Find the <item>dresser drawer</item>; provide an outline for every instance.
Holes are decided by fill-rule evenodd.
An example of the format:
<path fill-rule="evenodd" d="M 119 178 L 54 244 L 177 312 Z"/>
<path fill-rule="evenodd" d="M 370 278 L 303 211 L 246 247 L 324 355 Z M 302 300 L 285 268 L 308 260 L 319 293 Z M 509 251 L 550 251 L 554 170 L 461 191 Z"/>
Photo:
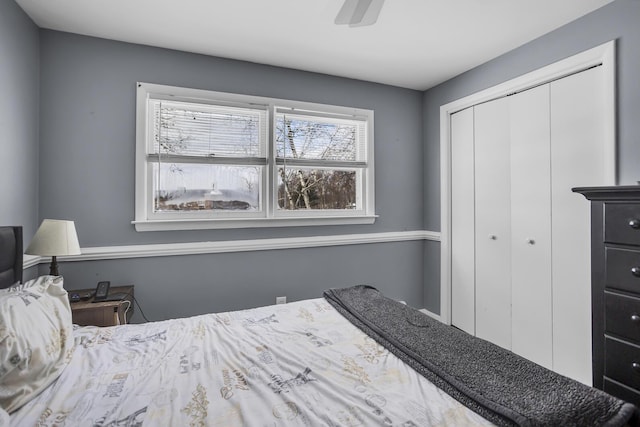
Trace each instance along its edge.
<path fill-rule="evenodd" d="M 605 300 L 605 332 L 630 340 L 640 345 L 640 298 L 636 298 L 605 292 L 604 296 Z"/>
<path fill-rule="evenodd" d="M 619 398 L 624 400 L 627 402 L 635 404 L 636 406 L 640 406 L 640 392 L 605 378 L 604 383 L 603 390 L 608 393 Z"/>
<path fill-rule="evenodd" d="M 605 287 L 610 288 L 619 289 L 639 294 L 640 296 L 640 251 L 622 249 L 606 248 L 605 258 Z"/>
<path fill-rule="evenodd" d="M 605 242 L 623 244 L 640 245 L 640 203 L 605 203 Z"/>
<path fill-rule="evenodd" d="M 605 339 L 605 376 L 635 389 L 640 389 L 640 347 L 627 343 L 611 339 Z"/>

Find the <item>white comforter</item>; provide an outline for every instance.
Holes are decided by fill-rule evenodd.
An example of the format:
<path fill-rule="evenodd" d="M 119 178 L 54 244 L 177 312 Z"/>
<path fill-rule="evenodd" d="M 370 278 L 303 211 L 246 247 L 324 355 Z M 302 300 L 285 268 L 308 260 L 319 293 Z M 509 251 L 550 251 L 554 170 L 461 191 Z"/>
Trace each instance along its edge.
<path fill-rule="evenodd" d="M 486 420 L 462 406 L 368 337 L 339 314 L 322 298 L 288 304 L 137 325 L 129 325 L 106 328 L 84 327 L 75 330 L 76 349 L 69 365 L 50 387 L 11 416 L 10 426 L 226 426 L 359 426 L 392 425 L 396 426 L 491 425 Z"/>

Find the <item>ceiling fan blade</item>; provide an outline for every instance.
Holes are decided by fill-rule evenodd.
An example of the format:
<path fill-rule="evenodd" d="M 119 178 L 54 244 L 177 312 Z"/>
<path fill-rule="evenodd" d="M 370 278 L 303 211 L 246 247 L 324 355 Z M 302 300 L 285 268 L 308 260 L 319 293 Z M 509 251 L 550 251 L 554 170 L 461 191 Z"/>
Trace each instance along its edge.
<path fill-rule="evenodd" d="M 359 0 L 354 11 L 349 23 L 350 26 L 361 23 L 371 4 L 372 0 Z"/>
<path fill-rule="evenodd" d="M 384 0 L 345 0 L 345 1 L 334 22 L 339 25 L 344 24 L 354 27 L 365 26 L 374 24 L 377 20 L 384 2 Z"/>
<path fill-rule="evenodd" d="M 359 2 L 359 0 L 345 0 L 345 1 L 335 19 L 334 23 L 340 25 L 346 24 L 350 24 L 352 17 Z"/>
<path fill-rule="evenodd" d="M 367 7 L 362 16 L 359 20 L 355 19 L 348 25 L 351 27 L 356 27 L 372 25 L 376 23 L 381 10 L 385 0 L 369 0 Z M 355 14 L 354 12 L 354 18 L 357 18 Z"/>

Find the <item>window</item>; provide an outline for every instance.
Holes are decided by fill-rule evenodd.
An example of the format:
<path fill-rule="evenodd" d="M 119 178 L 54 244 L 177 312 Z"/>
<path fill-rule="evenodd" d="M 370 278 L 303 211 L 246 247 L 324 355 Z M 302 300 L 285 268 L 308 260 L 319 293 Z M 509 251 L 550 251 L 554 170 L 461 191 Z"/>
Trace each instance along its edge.
<path fill-rule="evenodd" d="M 136 190 L 136 229 L 140 231 L 153 230 L 364 223 L 374 222 L 373 137 L 373 111 L 366 110 L 139 83 L 137 103 Z"/>

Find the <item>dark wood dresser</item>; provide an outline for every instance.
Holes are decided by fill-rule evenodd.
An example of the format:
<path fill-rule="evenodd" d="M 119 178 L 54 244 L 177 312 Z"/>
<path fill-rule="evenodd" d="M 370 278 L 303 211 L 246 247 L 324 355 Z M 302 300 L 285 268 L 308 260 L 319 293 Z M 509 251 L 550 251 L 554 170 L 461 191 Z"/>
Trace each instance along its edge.
<path fill-rule="evenodd" d="M 629 402 L 640 405 L 640 186 L 617 186 L 613 187 L 588 187 L 574 188 L 573 191 L 582 194 L 591 201 L 592 245 L 592 305 L 593 385 Z"/>

